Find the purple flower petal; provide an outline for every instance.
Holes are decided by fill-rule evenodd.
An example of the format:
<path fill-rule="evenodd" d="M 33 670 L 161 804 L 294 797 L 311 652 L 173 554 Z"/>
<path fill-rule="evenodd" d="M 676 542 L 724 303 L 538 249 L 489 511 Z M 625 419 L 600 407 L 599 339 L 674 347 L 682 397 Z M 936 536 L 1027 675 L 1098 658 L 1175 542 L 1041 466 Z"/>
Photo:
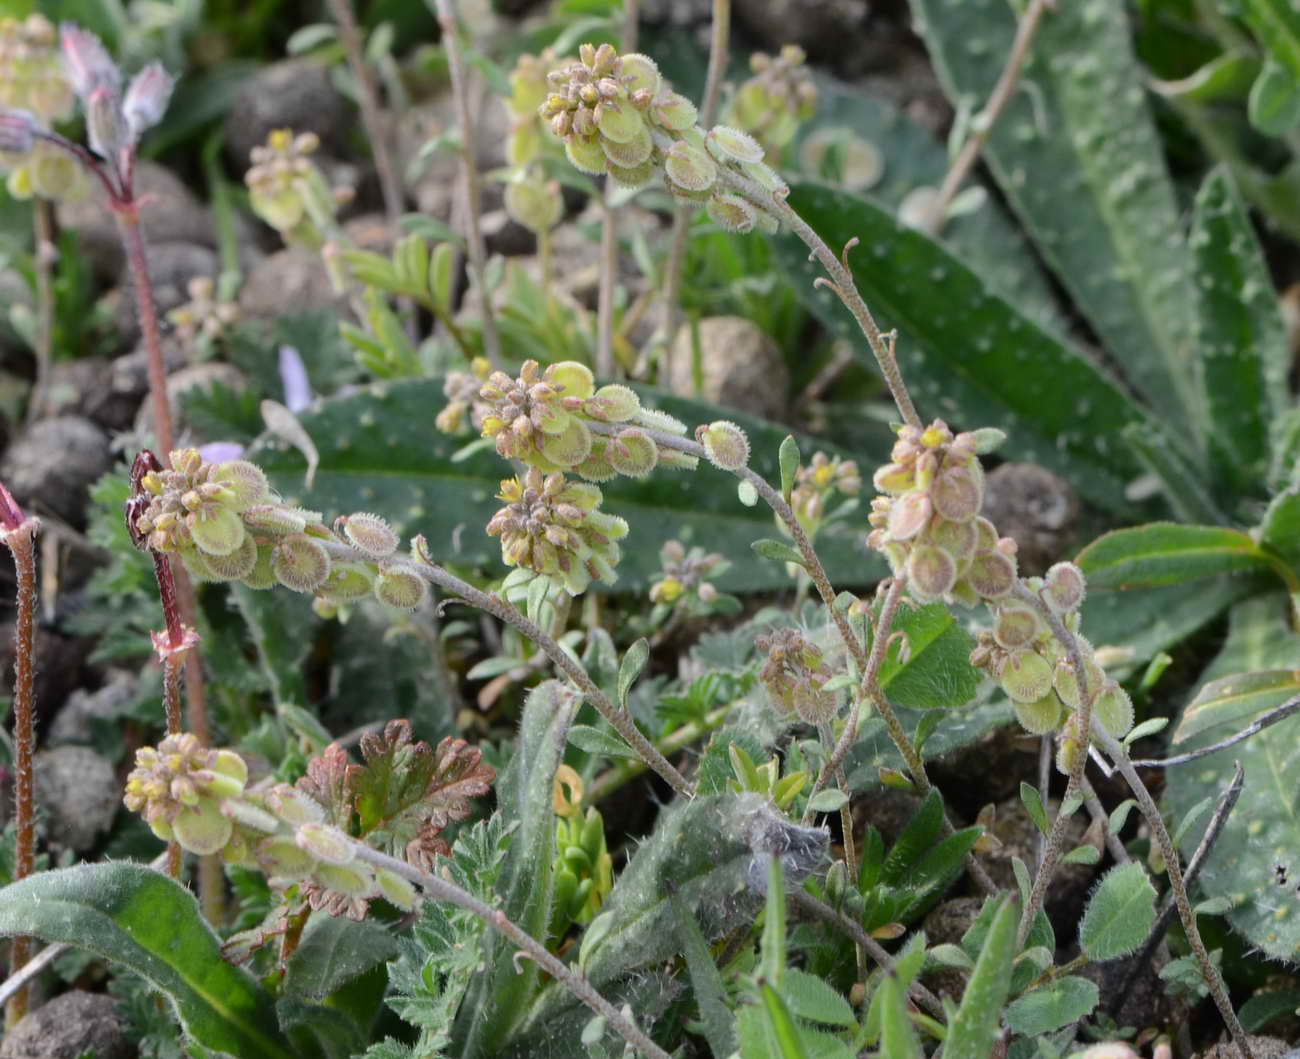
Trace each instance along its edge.
<path fill-rule="evenodd" d="M 217 464 L 232 460 L 239 459 L 244 455 L 245 447 L 238 443 L 226 441 L 216 441 L 199 447 L 199 451 L 203 459 L 210 463 Z"/>
<path fill-rule="evenodd" d="M 284 405 L 295 414 L 309 407 L 314 398 L 304 362 L 296 349 L 288 345 L 282 345 L 279 350 L 279 368 L 284 394 Z"/>

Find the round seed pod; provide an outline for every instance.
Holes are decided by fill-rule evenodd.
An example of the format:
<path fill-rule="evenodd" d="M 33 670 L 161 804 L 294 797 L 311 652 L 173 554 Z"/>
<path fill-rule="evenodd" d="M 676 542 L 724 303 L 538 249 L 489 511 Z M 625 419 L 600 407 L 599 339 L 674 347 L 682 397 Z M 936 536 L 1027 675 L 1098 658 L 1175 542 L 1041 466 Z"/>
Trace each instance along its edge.
<path fill-rule="evenodd" d="M 687 192 L 706 192 L 717 180 L 717 165 L 706 152 L 679 140 L 668 152 L 665 158 L 665 170 L 669 179 L 674 186 Z"/>
<path fill-rule="evenodd" d="M 612 439 L 606 451 L 606 457 L 612 466 L 619 474 L 640 478 L 649 474 L 655 467 L 658 461 L 658 449 L 652 439 L 640 429 L 630 428 L 621 432 Z"/>
<path fill-rule="evenodd" d="M 380 571 L 374 582 L 373 589 L 375 596 L 382 602 L 401 610 L 413 610 L 420 606 L 428 596 L 428 585 L 423 579 L 412 573 L 402 570 L 390 569 Z"/>
<path fill-rule="evenodd" d="M 592 396 L 594 392 L 594 376 L 590 368 L 578 361 L 562 361 L 554 364 L 547 368 L 544 377 L 545 381 L 564 397 L 574 397 L 585 399 Z"/>
<path fill-rule="evenodd" d="M 613 164 L 626 169 L 633 169 L 648 161 L 653 151 L 653 141 L 648 129 L 642 121 L 638 132 L 631 139 L 622 142 L 603 137 L 600 142 L 606 158 Z"/>
<path fill-rule="evenodd" d="M 318 591 L 334 602 L 348 602 L 363 598 L 371 593 L 373 584 L 373 574 L 366 565 L 359 563 L 332 564 L 330 576 Z"/>
<path fill-rule="evenodd" d="M 587 459 L 572 469 L 582 477 L 592 482 L 604 482 L 616 477 L 617 472 L 605 456 L 608 446 L 606 439 L 599 437 L 593 437 L 593 448 Z"/>
<path fill-rule="evenodd" d="M 418 895 L 413 885 L 402 877 L 388 870 L 376 868 L 374 872 L 375 880 L 383 897 L 399 909 L 409 912 L 414 910 L 418 902 Z"/>
<path fill-rule="evenodd" d="M 737 162 L 762 163 L 765 153 L 763 147 L 750 135 L 740 130 L 718 124 L 706 134 L 706 147 L 716 160 L 723 162 L 733 161 Z"/>
<path fill-rule="evenodd" d="M 1058 695 L 1070 709 L 1078 709 L 1082 701 L 1078 682 L 1074 667 L 1067 655 L 1062 655 L 1057 661 L 1055 667 L 1054 686 Z M 1084 665 L 1089 691 L 1096 693 L 1105 686 L 1107 679 L 1103 670 L 1093 659 L 1089 651 L 1084 650 Z"/>
<path fill-rule="evenodd" d="M 622 99 L 605 101 L 597 105 L 596 114 L 596 123 L 602 138 L 620 142 L 627 142 L 640 135 L 644 129 L 644 120 L 625 94 Z"/>
<path fill-rule="evenodd" d="M 318 883 L 327 888 L 350 897 L 365 898 L 373 895 L 375 890 L 374 878 L 367 866 L 360 863 L 344 865 L 321 864 L 317 865 L 312 875 Z"/>
<path fill-rule="evenodd" d="M 727 471 L 737 471 L 746 466 L 749 458 L 749 445 L 747 437 L 741 428 L 732 422 L 719 420 L 708 425 L 697 428 L 696 437 L 705 449 L 707 458 L 718 468 Z"/>
<path fill-rule="evenodd" d="M 1032 703 L 1042 699 L 1053 687 L 1053 671 L 1051 665 L 1037 653 L 1029 650 L 1020 650 L 1009 655 L 1003 664 L 999 677 L 1002 688 L 1013 701 L 1023 703 Z"/>
<path fill-rule="evenodd" d="M 928 494 L 919 490 L 905 494 L 894 501 L 889 512 L 887 527 L 890 538 L 896 541 L 902 541 L 914 538 L 928 525 L 933 511 L 933 506 Z"/>
<path fill-rule="evenodd" d="M 978 594 L 985 599 L 994 599 L 1004 596 L 1011 591 L 1016 579 L 1016 567 L 1013 560 L 1000 552 L 991 550 L 979 552 L 972 558 L 970 565 L 966 572 L 966 579 Z"/>
<path fill-rule="evenodd" d="M 671 131 L 680 132 L 693 128 L 698 118 L 698 111 L 694 104 L 685 97 L 670 91 L 660 91 L 653 100 L 649 113 L 652 120 L 657 124 Z"/>
<path fill-rule="evenodd" d="M 316 865 L 314 859 L 288 836 L 272 836 L 259 843 L 254 853 L 260 868 L 269 877 L 290 880 L 303 879 L 311 873 Z"/>
<path fill-rule="evenodd" d="M 724 230 L 741 234 L 752 231 L 756 222 L 756 212 L 753 206 L 745 200 L 735 195 L 722 193 L 711 196 L 707 201 L 706 210 L 711 220 Z"/>
<path fill-rule="evenodd" d="M 1086 753 L 1087 743 L 1081 738 L 1078 727 L 1078 714 L 1070 714 L 1059 736 L 1056 757 L 1057 771 L 1064 775 L 1070 775 L 1080 753 Z"/>
<path fill-rule="evenodd" d="M 1041 597 L 1055 613 L 1060 614 L 1077 609 L 1083 601 L 1086 591 L 1086 580 L 1082 572 L 1075 564 L 1068 562 L 1059 562 L 1050 567 L 1045 576 Z"/>
<path fill-rule="evenodd" d="M 177 842 L 184 848 L 198 855 L 208 855 L 218 852 L 229 840 L 233 830 L 233 823 L 221 813 L 219 803 L 211 799 L 202 799 L 198 805 L 184 807 L 171 822 L 172 832 Z"/>
<path fill-rule="evenodd" d="M 957 571 L 956 561 L 949 553 L 926 542 L 914 547 L 907 561 L 908 587 L 920 601 L 925 602 L 941 598 L 951 590 L 956 581 Z"/>
<path fill-rule="evenodd" d="M 1134 719 L 1134 708 L 1128 693 L 1117 683 L 1111 680 L 1103 684 L 1101 692 L 1094 702 L 1093 710 L 1100 722 L 1111 735 L 1121 739 L 1132 728 Z"/>
<path fill-rule="evenodd" d="M 351 863 L 355 858 L 355 851 L 345 835 L 335 827 L 319 823 L 308 823 L 300 826 L 295 833 L 295 840 L 298 846 L 317 860 L 331 865 L 343 865 Z"/>
<path fill-rule="evenodd" d="M 203 555 L 204 566 L 219 580 L 242 580 L 253 570 L 257 560 L 258 550 L 252 535 L 246 534 L 237 549 L 223 556 L 213 555 Z"/>
<path fill-rule="evenodd" d="M 594 419 L 609 422 L 621 422 L 629 420 L 641 409 L 640 400 L 637 394 L 628 387 L 620 384 L 608 384 L 603 386 L 590 398 L 585 401 L 582 407 L 584 413 Z"/>
<path fill-rule="evenodd" d="M 565 142 L 565 150 L 568 160 L 580 171 L 590 174 L 599 174 L 605 172 L 607 161 L 598 136 L 583 138 L 571 135 Z"/>
<path fill-rule="evenodd" d="M 570 417 L 569 422 L 563 433 L 546 437 L 541 446 L 542 455 L 557 467 L 570 468 L 582 463 L 590 455 L 592 444 L 591 432 L 583 422 L 575 417 Z"/>
<path fill-rule="evenodd" d="M 621 56 L 621 79 L 629 95 L 644 90 L 652 95 L 659 91 L 661 79 L 657 64 L 649 57 L 640 53 L 629 53 Z"/>
<path fill-rule="evenodd" d="M 291 534 L 304 532 L 307 524 L 306 513 L 298 509 L 276 504 L 262 504 L 245 509 L 240 515 L 246 527 L 256 531 L 278 534 Z"/>
<path fill-rule="evenodd" d="M 225 556 L 237 550 L 245 538 L 245 526 L 237 513 L 224 505 L 212 505 L 195 514 L 188 519 L 191 537 L 200 551 L 211 556 Z"/>
<path fill-rule="evenodd" d="M 1012 605 L 999 607 L 993 629 L 993 635 L 998 644 L 1007 649 L 1015 649 L 1027 646 L 1042 633 L 1042 626 L 1036 614 L 1027 607 Z"/>
<path fill-rule="evenodd" d="M 1019 722 L 1026 731 L 1040 735 L 1058 729 L 1064 716 L 1064 706 L 1054 692 L 1049 691 L 1046 695 L 1032 703 L 1013 702 L 1015 713 Z"/>
<path fill-rule="evenodd" d="M 269 543 L 257 545 L 257 553 L 255 563 L 251 570 L 242 579 L 243 583 L 253 590 L 268 590 L 278 583 L 273 566 L 273 546 Z"/>
<path fill-rule="evenodd" d="M 509 216 L 535 234 L 548 231 L 556 225 L 563 214 L 563 199 L 557 188 L 550 184 L 536 181 L 525 180 L 509 182 L 505 187 L 504 203 Z"/>
<path fill-rule="evenodd" d="M 400 545 L 400 537 L 382 517 L 368 513 L 355 513 L 336 519 L 335 529 L 341 532 L 352 545 L 374 558 L 384 558 L 393 554 Z"/>
<path fill-rule="evenodd" d="M 320 542 L 304 534 L 295 534 L 281 539 L 272 551 L 271 565 L 277 580 L 286 587 L 299 592 L 314 592 L 324 584 L 329 575 L 331 566 L 328 554 Z"/>
<path fill-rule="evenodd" d="M 944 518 L 960 522 L 970 521 L 978 514 L 982 501 L 982 490 L 974 474 L 966 467 L 944 468 L 937 476 L 931 490 L 931 494 L 936 511 Z"/>
<path fill-rule="evenodd" d="M 608 174 L 615 182 L 621 186 L 634 189 L 643 187 L 655 176 L 655 168 L 652 162 L 648 161 L 636 167 L 627 168 L 610 163 L 607 170 Z"/>
<path fill-rule="evenodd" d="M 978 515 L 973 521 L 975 527 L 977 531 L 976 551 L 993 550 L 997 545 L 999 538 L 996 528 L 990 520 Z"/>
<path fill-rule="evenodd" d="M 265 475 L 259 467 L 249 461 L 241 460 L 232 460 L 223 463 L 214 468 L 209 480 L 225 486 L 234 494 L 233 500 L 227 504 L 237 512 L 241 512 L 252 506 L 263 503 L 270 497 L 270 489 Z"/>
<path fill-rule="evenodd" d="M 932 519 L 926 533 L 926 540 L 948 552 L 958 559 L 967 559 L 973 555 L 978 534 L 972 522 L 957 522 L 939 517 Z"/>

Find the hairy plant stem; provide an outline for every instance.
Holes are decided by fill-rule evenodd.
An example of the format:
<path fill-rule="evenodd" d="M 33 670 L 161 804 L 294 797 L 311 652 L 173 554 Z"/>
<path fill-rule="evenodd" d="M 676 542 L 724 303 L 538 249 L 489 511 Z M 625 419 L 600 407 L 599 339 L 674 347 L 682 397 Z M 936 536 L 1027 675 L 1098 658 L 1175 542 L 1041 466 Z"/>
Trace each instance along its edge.
<path fill-rule="evenodd" d="M 5 510 L 0 521 L 4 527 L 0 535 L 12 554 L 16 573 L 15 670 L 13 695 L 15 774 L 15 816 L 16 840 L 13 878 L 15 882 L 33 874 L 35 863 L 35 823 L 33 762 L 35 738 L 34 727 L 34 669 L 35 659 L 34 628 L 37 603 L 35 537 L 39 530 L 39 520 L 23 516 L 5 489 L 0 500 Z M 10 952 L 10 974 L 16 973 L 27 961 L 31 952 L 31 938 L 14 937 Z M 11 1026 L 27 1012 L 28 992 L 22 988 L 6 1005 L 6 1025 Z"/>
<path fill-rule="evenodd" d="M 453 94 L 461 132 L 462 182 L 466 219 L 466 239 L 469 264 L 480 294 L 484 352 L 493 367 L 500 371 L 504 366 L 491 298 L 486 282 L 487 256 L 481 226 L 481 188 L 475 153 L 474 126 L 470 110 L 468 77 L 460 47 L 457 24 L 451 0 L 435 0 L 436 11 L 447 56 Z"/>
<path fill-rule="evenodd" d="M 1237 761 L 1232 780 L 1219 799 L 1219 803 L 1202 839 L 1188 864 L 1183 881 L 1184 888 L 1189 890 L 1201 872 L 1239 797 L 1244 784 L 1244 771 Z M 1133 986 L 1140 971 L 1150 961 L 1162 942 L 1177 908 L 1175 898 L 1171 895 L 1161 910 L 1142 949 L 1130 968 L 1110 1007 L 1112 1015 L 1116 1013 Z"/>
<path fill-rule="evenodd" d="M 403 211 L 403 191 L 391 150 L 390 141 L 383 124 L 375 81 L 366 62 L 363 45 L 350 0 L 328 0 L 329 7 L 338 28 L 350 71 L 357 86 L 358 98 L 362 122 L 369 140 L 380 185 L 386 219 L 395 232 L 398 221 Z"/>
<path fill-rule="evenodd" d="M 42 412 L 52 370 L 54 318 L 55 309 L 52 276 L 56 255 L 53 203 L 38 195 L 33 203 L 35 298 L 36 296 L 35 377 L 27 408 L 27 419 L 30 423 Z"/>
<path fill-rule="evenodd" d="M 608 1026 L 634 1048 L 650 1059 L 670 1059 L 670 1056 L 594 988 L 580 971 L 575 970 L 550 953 L 544 946 L 507 917 L 503 911 L 492 907 L 447 879 L 424 872 L 402 861 L 382 853 L 353 838 L 351 842 L 357 859 L 395 874 L 421 887 L 431 898 L 452 904 L 472 914 L 490 928 L 503 936 L 575 997 L 607 1022 Z"/>
<path fill-rule="evenodd" d="M 166 624 L 165 643 L 155 641 L 163 673 L 163 700 L 167 735 L 178 736 L 183 732 L 181 693 L 181 674 L 188 653 L 186 631 L 176 592 L 175 568 L 169 556 L 156 552 L 151 552 Z M 166 873 L 174 879 L 180 879 L 182 863 L 182 852 L 179 843 L 174 840 L 168 843 L 166 854 Z"/>
<path fill-rule="evenodd" d="M 1007 61 L 984 108 L 971 121 L 971 130 L 944 179 L 932 208 L 927 227 L 935 236 L 942 230 L 950 204 L 975 164 L 1000 115 L 1013 96 L 1022 69 L 1043 15 L 1054 4 L 1054 0 L 1031 0 L 1021 19 Z"/>
<path fill-rule="evenodd" d="M 1196 917 L 1189 898 L 1179 857 L 1156 802 L 1134 767 L 1123 745 L 1095 718 L 1092 723 L 1093 736 L 1110 757 L 1130 788 L 1150 828 L 1165 863 L 1174 902 L 1186 935 L 1207 986 L 1225 1024 L 1243 1059 L 1254 1059 L 1247 1036 L 1234 1010 L 1224 980 L 1212 962 L 1198 928 Z"/>
<path fill-rule="evenodd" d="M 1037 914 L 1045 900 L 1048 886 L 1062 855 L 1069 815 L 1065 810 L 1073 795 L 1080 792 L 1087 759 L 1088 733 L 1093 727 L 1093 704 L 1100 687 L 1090 688 L 1082 652 L 1077 639 L 1060 618 L 1039 596 L 1022 582 L 1017 582 L 1011 594 L 1035 609 L 1067 653 L 1078 683 L 1080 703 L 1077 713 L 1080 736 L 1082 743 L 1073 761 L 1061 805 L 1048 833 L 1037 872 L 1018 927 L 1017 948 L 1023 946 Z"/>
<path fill-rule="evenodd" d="M 1085 776 L 1081 781 L 1081 789 L 1085 806 L 1094 821 L 1100 824 L 1103 830 L 1103 839 L 1110 854 L 1117 864 L 1129 863 L 1131 858 L 1118 836 L 1111 831 L 1109 825 L 1109 817 L 1090 781 Z"/>
<path fill-rule="evenodd" d="M 895 962 L 892 956 L 853 919 L 811 895 L 801 888 L 796 888 L 789 894 L 792 904 L 818 919 L 839 930 L 869 955 L 878 966 L 890 974 L 895 972 Z M 945 1018 L 943 1004 L 925 987 L 915 981 L 909 989 L 909 996 L 920 1006 L 942 1022 Z"/>
<path fill-rule="evenodd" d="M 590 702 L 647 764 L 678 793 L 688 797 L 694 794 L 692 787 L 640 731 L 630 715 L 612 702 L 598 687 L 580 664 L 553 638 L 506 601 L 475 588 L 431 561 L 390 560 L 392 568 L 409 572 L 459 597 L 471 605 L 511 625 L 542 649 L 552 662 L 576 684 Z M 321 540 L 322 544 L 331 556 L 347 561 L 366 563 L 374 560 L 365 553 L 341 542 Z M 416 538 L 416 547 L 422 552 L 423 538 Z"/>
<path fill-rule="evenodd" d="M 687 723 L 653 745 L 666 757 L 681 750 L 708 735 L 722 725 L 736 703 L 728 703 L 709 712 L 702 720 Z M 647 764 L 641 759 L 626 759 L 599 775 L 586 790 L 584 804 L 592 805 L 604 799 L 647 770 Z"/>
<path fill-rule="evenodd" d="M 662 288 L 658 329 L 662 342 L 661 381 L 670 377 L 672 350 L 675 334 L 680 285 L 693 208 L 680 205 L 675 207 Z M 712 0 L 710 47 L 705 87 L 700 108 L 700 124 L 707 129 L 714 123 L 729 55 L 731 0 Z"/>
<path fill-rule="evenodd" d="M 1262 715 L 1249 725 L 1231 736 L 1208 746 L 1182 754 L 1162 759 L 1141 759 L 1132 761 L 1134 767 L 1165 768 L 1186 763 L 1216 753 L 1248 738 L 1268 727 L 1300 711 L 1300 695 L 1297 695 Z"/>

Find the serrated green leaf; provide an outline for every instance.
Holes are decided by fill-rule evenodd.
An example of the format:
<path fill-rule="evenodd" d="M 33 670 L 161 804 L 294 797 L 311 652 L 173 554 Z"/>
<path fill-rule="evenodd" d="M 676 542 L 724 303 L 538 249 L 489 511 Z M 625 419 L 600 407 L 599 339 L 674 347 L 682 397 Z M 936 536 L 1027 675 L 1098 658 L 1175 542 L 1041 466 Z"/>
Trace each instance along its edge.
<path fill-rule="evenodd" d="M 885 326 L 896 326 L 904 336 L 898 359 L 918 400 L 943 401 L 955 417 L 974 423 L 995 422 L 1008 433 L 1014 450 L 1059 472 L 1102 508 L 1114 511 L 1132 510 L 1122 493 L 1128 479 L 1137 475 L 1137 463 L 1118 439 L 1124 426 L 1145 421 L 1144 413 L 1078 352 L 1038 326 L 994 293 L 962 262 L 917 231 L 905 227 L 879 208 L 845 193 L 810 183 L 795 183 L 789 204 L 833 247 L 859 237 L 863 245 L 850 259 L 857 288 Z M 855 322 L 830 291 L 820 288 L 808 295 L 811 307 L 843 334 L 853 334 L 862 349 Z M 791 235 L 777 243 L 781 259 L 792 273 L 812 278 L 818 267 L 807 262 L 807 249 Z"/>
<path fill-rule="evenodd" d="M 970 665 L 969 656 L 974 644 L 966 630 L 949 609 L 941 603 L 913 608 L 902 608 L 896 616 L 893 629 L 906 635 L 910 648 L 908 662 L 899 664 L 898 658 L 901 647 L 897 642 L 890 647 L 880 671 L 879 684 L 896 706 L 923 709 L 961 706 L 970 701 L 983 679 L 983 673 Z"/>
<path fill-rule="evenodd" d="M 1087 577 L 1090 587 L 1122 589 L 1163 586 L 1224 573 L 1268 571 L 1269 562 L 1249 535 L 1241 531 L 1213 526 L 1189 526 L 1166 521 L 1108 532 L 1089 545 L 1077 556 L 1076 561 Z"/>
<path fill-rule="evenodd" d="M 1199 298 L 1196 339 L 1203 391 L 1210 421 L 1209 438 L 1218 478 L 1240 493 L 1259 488 L 1269 460 L 1270 421 L 1284 409 L 1290 354 L 1276 293 L 1244 203 L 1226 169 L 1212 171 L 1198 192 L 1189 244 L 1194 254 Z"/>
<path fill-rule="evenodd" d="M 1155 890 L 1145 869 L 1137 861 L 1115 867 L 1107 872 L 1090 898 L 1079 928 L 1080 947 L 1090 960 L 1097 961 L 1115 959 L 1135 951 L 1143 944 L 1155 920 Z"/>
<path fill-rule="evenodd" d="M 1090 980 L 1074 976 L 1068 976 L 1019 997 L 1008 1006 L 1006 1012 L 1007 1023 L 1016 1032 L 1035 1037 L 1049 1033 L 1085 1017 L 1095 1009 L 1099 999 L 1098 986 Z"/>
<path fill-rule="evenodd" d="M 1167 417 L 1178 423 L 1197 413 L 1188 358 L 1190 325 L 1195 309 L 1178 206 L 1145 93 L 1145 75 L 1135 58 L 1124 5 L 1117 0 L 1067 6 L 1043 18 L 1016 91 L 990 133 L 982 156 L 1045 259 L 1129 377 Z M 949 5 L 940 0 L 912 0 L 912 10 L 946 92 L 953 101 L 989 99 L 1001 67 L 987 56 L 1010 54 L 1019 19 L 1011 5 Z"/>
<path fill-rule="evenodd" d="M 51 943 L 60 942 L 113 961 L 141 975 L 170 999 L 188 1035 L 204 1047 L 240 1056 L 291 1059 L 293 1053 L 278 1027 L 271 997 L 253 977 L 222 960 L 219 940 L 203 918 L 193 894 L 173 880 L 145 866 L 124 862 L 81 865 L 31 876 L 0 891 L 0 936 L 32 935 Z"/>
<path fill-rule="evenodd" d="M 795 1016 L 815 1022 L 845 1027 L 856 1027 L 857 1021 L 850 1004 L 835 988 L 819 977 L 795 968 L 788 968 L 785 973 L 785 980 L 780 993 L 789 1009 Z"/>
<path fill-rule="evenodd" d="M 998 1031 L 1001 1014 L 1010 987 L 1015 951 L 1015 938 L 1018 918 L 1016 902 L 1004 896 L 999 901 L 957 1011 L 950 1019 L 944 1053 L 950 1059 L 985 1059 L 990 1053 Z"/>
<path fill-rule="evenodd" d="M 403 538 L 424 533 L 434 560 L 501 571 L 499 544 L 482 530 L 501 503 L 494 497 L 511 468 L 493 453 L 480 452 L 458 462 L 452 459 L 464 442 L 434 430 L 433 419 L 446 403 L 440 379 L 420 379 L 380 383 L 324 402 L 302 413 L 299 420 L 318 448 L 320 459 L 313 490 L 303 490 L 303 457 L 272 439 L 266 439 L 250 454 L 284 496 L 328 516 L 362 510 L 380 513 Z M 643 480 L 620 479 L 603 484 L 604 510 L 626 518 L 632 526 L 618 570 L 620 591 L 643 590 L 661 571 L 660 549 L 668 539 L 706 541 L 733 563 L 715 582 L 721 591 L 751 591 L 788 586 L 785 570 L 753 555 L 749 542 L 771 533 L 772 515 L 766 507 L 746 508 L 721 484 L 723 472 L 704 466 L 693 472 L 659 469 Z M 767 478 L 777 477 L 777 449 L 787 430 L 738 413 L 640 388 L 642 400 L 692 425 L 727 417 L 744 428 L 754 448 L 750 467 Z M 833 581 L 843 585 L 866 584 L 880 577 L 884 563 L 861 552 L 858 529 L 848 523 L 828 526 L 818 536 L 818 551 Z M 873 467 L 886 453 L 849 452 L 821 442 L 814 447 Z"/>

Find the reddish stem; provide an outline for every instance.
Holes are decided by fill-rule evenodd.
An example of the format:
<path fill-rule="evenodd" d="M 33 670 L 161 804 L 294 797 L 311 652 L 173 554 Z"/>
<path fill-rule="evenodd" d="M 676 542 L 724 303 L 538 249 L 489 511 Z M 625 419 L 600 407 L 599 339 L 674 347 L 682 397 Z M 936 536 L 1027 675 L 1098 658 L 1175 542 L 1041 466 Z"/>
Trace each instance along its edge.
<path fill-rule="evenodd" d="M 155 437 L 165 463 L 170 463 L 170 454 L 174 447 L 174 432 L 166 384 L 166 371 L 159 326 L 136 199 L 131 195 L 113 203 L 119 230 L 127 254 L 142 335 L 147 352 L 149 385 L 153 410 L 153 424 Z"/>
<path fill-rule="evenodd" d="M 35 855 L 35 832 L 33 778 L 34 728 L 34 617 L 36 602 L 35 539 L 40 524 L 36 519 L 26 517 L 5 488 L 0 484 L 0 536 L 13 555 L 16 574 L 15 682 L 13 699 L 16 782 L 15 806 L 16 842 L 14 882 L 33 874 Z M 30 938 L 18 937 L 11 944 L 10 971 L 15 972 L 27 962 L 30 954 Z M 15 994 L 6 1007 L 6 1022 L 10 1026 L 26 1013 L 28 997 L 25 986 Z"/>

